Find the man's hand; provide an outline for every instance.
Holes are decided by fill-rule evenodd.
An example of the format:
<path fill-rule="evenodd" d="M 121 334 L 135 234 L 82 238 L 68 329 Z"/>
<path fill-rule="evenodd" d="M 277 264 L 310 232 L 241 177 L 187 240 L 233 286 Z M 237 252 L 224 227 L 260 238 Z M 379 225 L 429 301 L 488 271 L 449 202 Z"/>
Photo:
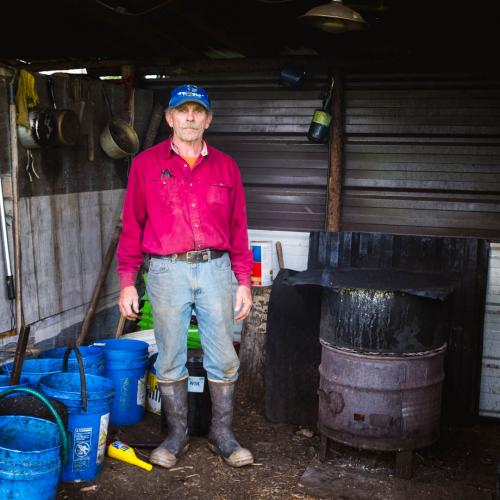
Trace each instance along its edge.
<path fill-rule="evenodd" d="M 242 320 L 246 319 L 249 315 L 252 304 L 252 299 L 251 288 L 243 285 L 239 285 L 237 289 L 236 296 L 235 311 L 239 313 L 235 316 L 235 320 Z"/>
<path fill-rule="evenodd" d="M 135 286 L 129 286 L 121 289 L 118 303 L 121 315 L 125 317 L 130 320 L 134 320 L 138 318 L 139 306 L 139 299 L 137 291 Z"/>

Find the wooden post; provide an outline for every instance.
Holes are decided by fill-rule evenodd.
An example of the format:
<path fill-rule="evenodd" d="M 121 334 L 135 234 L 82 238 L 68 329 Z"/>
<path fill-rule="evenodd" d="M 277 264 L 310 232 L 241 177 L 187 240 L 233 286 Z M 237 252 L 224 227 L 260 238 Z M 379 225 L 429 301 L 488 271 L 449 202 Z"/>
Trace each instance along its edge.
<path fill-rule="evenodd" d="M 327 213 L 325 227 L 326 231 L 336 232 L 341 230 L 341 209 L 342 187 L 343 165 L 343 109 L 344 105 L 343 100 L 343 80 L 339 70 L 334 72 L 334 90 L 332 102 L 332 124 L 330 130 L 329 174 L 328 179 L 327 204 Z"/>
<path fill-rule="evenodd" d="M 271 290 L 270 286 L 263 287 L 252 287 L 253 306 L 249 316 L 244 324 L 241 335 L 241 341 L 239 353 L 240 363 L 240 373 L 238 381 L 239 391 L 248 399 L 254 402 L 258 405 L 260 410 L 264 410 L 265 390 L 266 335 L 267 327 L 267 318 L 268 306 Z"/>

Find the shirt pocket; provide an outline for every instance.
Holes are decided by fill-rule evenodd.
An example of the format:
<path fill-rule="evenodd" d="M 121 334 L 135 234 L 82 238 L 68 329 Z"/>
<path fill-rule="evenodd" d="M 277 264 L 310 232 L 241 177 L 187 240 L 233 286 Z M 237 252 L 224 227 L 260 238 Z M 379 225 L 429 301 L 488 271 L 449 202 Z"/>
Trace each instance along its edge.
<path fill-rule="evenodd" d="M 215 180 L 211 180 L 208 185 L 207 202 L 210 204 L 222 205 L 228 207 L 229 205 L 230 195 L 232 188 L 230 184 L 224 181 Z"/>
<path fill-rule="evenodd" d="M 173 207 L 177 203 L 179 203 L 179 187 L 173 177 L 171 177 L 164 180 L 162 179 L 154 179 L 150 181 L 151 189 L 151 195 L 153 203 L 158 203 L 165 207 Z"/>

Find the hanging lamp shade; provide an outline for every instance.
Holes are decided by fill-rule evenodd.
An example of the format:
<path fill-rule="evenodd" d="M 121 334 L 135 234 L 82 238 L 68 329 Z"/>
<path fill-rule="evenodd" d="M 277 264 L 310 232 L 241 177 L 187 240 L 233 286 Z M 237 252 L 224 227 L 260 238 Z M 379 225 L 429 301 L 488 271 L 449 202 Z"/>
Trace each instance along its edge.
<path fill-rule="evenodd" d="M 314 7 L 303 15 L 299 17 L 299 21 L 305 24 L 329 33 L 340 33 L 350 31 L 361 31 L 367 27 L 367 23 L 360 14 L 349 7 L 343 4 L 341 0 L 332 0 L 330 3 Z"/>

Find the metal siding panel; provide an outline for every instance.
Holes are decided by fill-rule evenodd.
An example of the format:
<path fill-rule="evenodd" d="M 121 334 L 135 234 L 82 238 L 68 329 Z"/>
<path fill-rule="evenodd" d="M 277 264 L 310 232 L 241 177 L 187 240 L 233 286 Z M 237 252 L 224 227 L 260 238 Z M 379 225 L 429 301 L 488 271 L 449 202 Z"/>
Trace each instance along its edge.
<path fill-rule="evenodd" d="M 480 405 L 479 407 L 480 415 L 500 418 L 500 244 L 492 244 L 490 251 L 488 280 L 486 302 L 486 310 L 484 320 L 484 335 L 480 397 Z"/>
<path fill-rule="evenodd" d="M 461 75 L 395 75 L 347 75 L 345 83 L 346 112 L 345 129 L 345 162 L 342 221 L 344 230 L 451 236 L 472 236 L 500 240 L 500 81 L 493 79 L 482 79 Z"/>

